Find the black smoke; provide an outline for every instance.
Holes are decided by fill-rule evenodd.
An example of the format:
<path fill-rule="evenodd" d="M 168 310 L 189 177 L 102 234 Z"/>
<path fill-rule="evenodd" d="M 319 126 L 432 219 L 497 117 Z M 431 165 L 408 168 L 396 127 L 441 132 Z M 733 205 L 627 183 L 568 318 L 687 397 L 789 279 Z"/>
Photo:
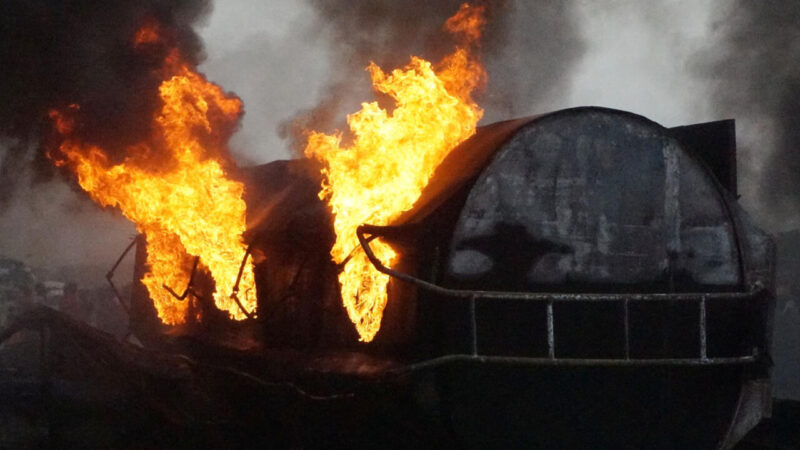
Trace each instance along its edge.
<path fill-rule="evenodd" d="M 74 104 L 80 105 L 78 137 L 87 143 L 99 145 L 114 159 L 120 158 L 123 148 L 147 136 L 153 114 L 158 105 L 157 88 L 162 80 L 158 70 L 169 47 L 177 47 L 187 62 L 197 65 L 203 58 L 203 47 L 192 26 L 207 15 L 211 9 L 209 0 L 3 0 L 0 4 L 0 139 L 11 143 L 0 156 L 0 211 L 8 201 L 31 166 L 36 178 L 52 177 L 52 165 L 44 153 L 57 143 L 48 138 L 53 128 L 47 113 L 52 109 L 62 109 Z M 162 45 L 151 45 L 135 49 L 133 43 L 135 32 L 147 23 L 157 23 L 165 36 Z"/>
<path fill-rule="evenodd" d="M 325 41 L 329 47 L 333 61 L 326 89 L 317 107 L 300 111 L 281 125 L 279 131 L 283 137 L 289 138 L 293 150 L 301 152 L 306 144 L 303 130 L 313 129 L 328 132 L 343 128 L 345 115 L 359 110 L 359 102 L 371 99 L 369 79 L 364 69 L 372 60 L 386 70 L 405 65 L 412 54 L 436 62 L 453 49 L 455 42 L 442 28 L 445 21 L 458 10 L 463 0 L 424 1 L 364 0 L 307 0 L 317 14 L 313 37 Z M 574 5 L 572 1 L 556 2 L 533 0 L 480 0 L 469 3 L 486 6 L 487 23 L 479 52 L 488 72 L 488 87 L 475 98 L 485 110 L 487 120 L 498 120 L 538 112 L 541 105 L 559 93 L 565 92 L 570 80 L 569 75 L 585 49 L 574 19 Z"/>
<path fill-rule="evenodd" d="M 711 94 L 714 107 L 720 117 L 748 117 L 756 126 L 755 133 L 759 137 L 748 144 L 754 148 L 741 148 L 742 152 L 749 155 L 750 163 L 761 167 L 756 175 L 757 197 L 753 204 L 766 222 L 780 228 L 784 220 L 800 217 L 800 2 L 773 0 L 752 1 L 738 0 L 725 3 L 725 7 L 717 12 L 708 46 L 697 58 L 695 62 L 700 72 L 713 86 Z"/>

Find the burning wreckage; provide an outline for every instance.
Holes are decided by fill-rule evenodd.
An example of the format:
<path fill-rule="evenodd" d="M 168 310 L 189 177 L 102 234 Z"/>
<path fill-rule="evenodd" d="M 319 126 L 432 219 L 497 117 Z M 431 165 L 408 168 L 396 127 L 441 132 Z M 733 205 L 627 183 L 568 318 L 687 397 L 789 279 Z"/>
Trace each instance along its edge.
<path fill-rule="evenodd" d="M 731 121 L 668 129 L 632 113 L 598 108 L 579 108 L 481 127 L 440 165 L 416 205 L 387 227 L 365 224 L 356 229 L 360 246 L 375 268 L 393 278 L 380 332 L 371 343 L 361 343 L 341 305 L 337 266 L 327 254 L 334 240 L 328 207 L 317 195 L 320 178 L 311 160 L 279 161 L 243 171 L 248 215 L 264 218 L 248 231 L 242 268 L 252 256 L 258 314 L 237 322 L 215 308 L 207 275 L 196 269 L 181 294 L 171 293 L 191 311 L 185 324 L 164 326 L 143 283 L 135 284 L 129 307 L 131 330 L 146 348 L 119 343 L 49 312 L 39 311 L 25 319 L 43 328 L 52 358 L 54 348 L 65 349 L 59 362 L 48 361 L 49 399 L 65 408 L 78 399 L 96 408 L 120 401 L 144 414 L 155 430 L 205 428 L 205 433 L 271 440 L 340 439 L 344 442 L 369 443 L 376 435 L 358 436 L 356 430 L 373 423 L 373 434 L 410 426 L 406 413 L 442 426 L 441 432 L 409 439 L 446 439 L 448 429 L 467 442 L 488 446 L 525 441 L 545 446 L 597 442 L 598 436 L 620 446 L 660 441 L 667 435 L 692 448 L 729 447 L 769 411 L 768 345 L 773 255 L 771 239 L 752 225 L 736 204 Z M 401 250 L 392 268 L 376 258 L 372 245 L 379 238 Z M 147 270 L 144 238 L 136 239 L 136 281 Z M 79 378 L 62 380 L 58 366 L 83 365 Z M 146 426 L 120 416 L 107 426 L 119 430 Z M 68 389 L 73 382 L 95 392 L 90 399 Z M 315 437 L 288 426 L 300 423 L 321 431 Z M 101 377 L 110 392 L 95 389 L 94 378 Z M 196 400 L 202 407 L 181 411 Z"/>
<path fill-rule="evenodd" d="M 134 287 L 126 303 L 132 334 L 143 346 L 118 341 L 46 308 L 29 311 L 2 333 L 3 340 L 26 328 L 40 331 L 40 360 L 32 381 L 14 383 L 4 410 L 23 407 L 48 440 L 65 445 L 175 447 L 267 444 L 298 447 L 453 446 L 488 448 L 640 447 L 731 448 L 769 412 L 769 328 L 773 294 L 774 250 L 770 238 L 752 224 L 736 202 L 735 138 L 732 120 L 668 129 L 633 113 L 595 107 L 575 108 L 475 128 L 481 112 L 469 96 L 484 74 L 469 53 L 473 12 L 467 6 L 447 23 L 465 42 L 437 66 L 414 58 L 409 68 L 386 74 L 373 65 L 369 69 L 377 89 L 398 101 L 391 115 L 372 103 L 348 119 L 355 140 L 343 145 L 341 136 L 310 133 L 306 159 L 275 162 L 234 172 L 224 157 L 225 142 L 241 112 L 241 103 L 191 70 L 174 52 L 165 59 L 166 80 L 160 91 L 164 106 L 156 118 L 158 134 L 148 145 L 169 148 L 172 167 L 147 172 L 154 152 L 146 151 L 113 165 L 100 149 L 71 138 L 80 106 L 51 113 L 63 140 L 55 162 L 73 169 L 82 187 L 101 205 L 118 207 L 143 233 L 130 246 L 135 259 Z M 134 40 L 139 47 L 158 44 L 158 30 L 143 29 Z"/>

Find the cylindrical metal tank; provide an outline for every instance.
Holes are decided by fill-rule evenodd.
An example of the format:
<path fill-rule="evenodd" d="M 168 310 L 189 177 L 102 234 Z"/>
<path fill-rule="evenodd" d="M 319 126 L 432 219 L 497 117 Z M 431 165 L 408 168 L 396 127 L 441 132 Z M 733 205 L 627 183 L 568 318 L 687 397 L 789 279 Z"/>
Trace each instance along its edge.
<path fill-rule="evenodd" d="M 416 277 L 375 264 L 389 274 L 418 287 L 418 342 L 428 356 L 415 367 L 436 372 L 442 416 L 468 448 L 729 448 L 769 410 L 768 356 L 769 320 L 772 301 L 773 250 L 770 238 L 755 227 L 697 153 L 679 140 L 679 134 L 635 114 L 601 108 L 578 108 L 485 127 L 451 154 L 418 204 L 393 228 L 362 227 L 362 244 L 369 235 L 397 236 L 423 228 L 415 245 Z"/>
<path fill-rule="evenodd" d="M 446 157 L 414 207 L 390 227 L 363 226 L 358 233 L 368 255 L 370 234 L 396 244 L 402 256 L 396 267 L 375 266 L 393 276 L 381 330 L 373 344 L 360 344 L 340 302 L 335 266 L 327 254 L 333 239 L 327 206 L 318 199 L 319 169 L 310 161 L 277 162 L 247 170 L 244 175 L 259 300 L 259 318 L 233 328 L 257 328 L 264 348 L 289 347 L 314 354 L 315 361 L 325 360 L 325 355 L 345 351 L 391 360 L 389 378 L 419 386 L 421 402 L 467 448 L 730 448 L 769 411 L 769 337 L 775 251 L 769 237 L 753 225 L 735 201 L 735 152 L 715 157 L 715 142 L 731 143 L 729 123 L 724 136 L 705 126 L 673 131 L 629 112 L 590 107 L 572 109 L 485 126 Z M 223 320 L 201 326 L 202 333 L 218 333 Z M 326 362 L 325 374 L 336 373 L 336 363 Z M 138 303 L 146 303 L 146 292 L 140 289 Z"/>

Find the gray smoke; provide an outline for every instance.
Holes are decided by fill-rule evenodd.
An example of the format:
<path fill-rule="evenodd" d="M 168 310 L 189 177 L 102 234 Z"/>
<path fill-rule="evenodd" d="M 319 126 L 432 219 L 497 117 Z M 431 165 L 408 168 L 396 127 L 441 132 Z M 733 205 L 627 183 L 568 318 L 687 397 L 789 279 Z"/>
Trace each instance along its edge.
<path fill-rule="evenodd" d="M 773 228 L 786 228 L 786 222 L 796 220 L 800 214 L 800 89 L 800 2 L 774 0 L 752 1 L 739 0 L 727 3 L 715 19 L 712 36 L 716 37 L 696 58 L 695 64 L 700 74 L 710 82 L 714 89 L 709 93 L 720 117 L 734 117 L 750 124 L 756 137 L 744 140 L 745 146 L 739 148 L 743 163 L 745 182 L 749 176 L 757 196 L 750 203 L 762 219 Z"/>
<path fill-rule="evenodd" d="M 453 49 L 454 41 L 442 29 L 443 22 L 458 10 L 461 0 L 426 1 L 360 0 L 308 0 L 317 14 L 313 37 L 326 42 L 332 57 L 332 66 L 326 87 L 317 106 L 299 111 L 280 126 L 280 134 L 288 139 L 293 149 L 301 152 L 305 144 L 304 130 L 314 129 L 327 132 L 343 128 L 346 114 L 358 111 L 360 102 L 371 99 L 368 76 L 364 70 L 371 60 L 387 70 L 404 65 L 412 54 L 436 61 Z M 487 7 L 487 21 L 481 52 L 489 79 L 486 91 L 476 96 L 477 101 L 486 111 L 486 122 L 537 112 L 537 103 L 545 101 L 553 92 L 563 92 L 569 79 L 568 75 L 583 53 L 584 46 L 573 19 L 573 2 L 499 0 L 476 2 Z"/>
<path fill-rule="evenodd" d="M 130 51 L 131 36 L 146 18 L 162 22 L 189 62 L 204 62 L 204 49 L 194 31 L 208 16 L 210 0 L 123 0 L 111 3 L 86 0 L 44 1 L 11 0 L 0 3 L 0 141 L 0 195 L 9 199 L 5 212 L 0 205 L 0 253 L 26 260 L 33 265 L 57 268 L 79 259 L 95 262 L 107 270 L 134 230 L 120 215 L 101 212 L 81 193 L 75 194 L 53 175 L 52 162 L 44 156 L 46 134 L 51 125 L 46 111 L 74 103 L 82 104 L 84 140 L 101 146 L 117 158 L 126 145 L 148 131 L 159 80 L 149 75 L 161 60 L 158 47 L 148 57 Z M 305 122 L 310 128 L 328 131 L 342 126 L 345 115 L 359 110 L 359 103 L 373 98 L 365 68 L 371 59 L 388 69 L 406 64 L 412 54 L 435 61 L 453 49 L 454 40 L 441 29 L 444 21 L 458 10 L 459 1 L 426 2 L 285 0 L 266 2 L 244 0 L 219 5 L 219 14 L 210 18 L 213 26 L 202 30 L 213 58 L 200 67 L 215 82 L 242 95 L 245 101 L 244 129 L 232 141 L 240 159 L 261 162 L 288 155 L 284 145 L 273 132 L 279 122 L 315 117 Z M 585 48 L 574 13 L 577 2 L 503 0 L 487 2 L 490 15 L 481 50 L 490 77 L 486 90 L 477 100 L 486 110 L 484 123 L 544 111 L 569 88 L 570 77 Z M 29 184 L 31 177 L 43 182 Z"/>
<path fill-rule="evenodd" d="M 196 64 L 203 58 L 202 45 L 192 26 L 210 11 L 209 0 L 123 0 L 108 2 L 93 0 L 4 0 L 0 6 L 0 137 L 11 140 L 0 160 L 0 210 L 8 203 L 29 168 L 34 168 L 34 178 L 47 179 L 53 175 L 52 164 L 44 154 L 57 146 L 48 115 L 50 108 L 62 109 L 74 103 L 81 106 L 76 118 L 79 128 L 78 137 L 87 143 L 102 146 L 114 160 L 120 157 L 124 148 L 147 135 L 154 109 L 158 107 L 157 87 L 161 80 L 157 70 L 170 47 L 177 47 L 188 62 Z M 136 31 L 147 22 L 157 22 L 163 31 L 165 43 L 134 51 L 132 44 Z M 37 148 L 33 157 L 29 152 Z"/>
<path fill-rule="evenodd" d="M 737 0 L 726 4 L 717 16 L 713 28 L 714 37 L 708 48 L 697 56 L 696 64 L 700 73 L 711 83 L 713 104 L 720 115 L 741 119 L 749 128 L 740 127 L 740 153 L 742 174 L 756 195 L 747 205 L 769 228 L 777 231 L 797 227 L 800 216 L 800 98 L 800 2 L 772 0 L 751 1 Z M 778 248 L 777 269 L 777 298 L 773 346 L 775 395 L 780 398 L 800 399 L 800 385 L 797 381 L 800 349 L 800 315 L 798 305 L 800 300 L 797 282 L 797 250 L 800 246 L 800 235 L 796 231 L 776 234 Z"/>

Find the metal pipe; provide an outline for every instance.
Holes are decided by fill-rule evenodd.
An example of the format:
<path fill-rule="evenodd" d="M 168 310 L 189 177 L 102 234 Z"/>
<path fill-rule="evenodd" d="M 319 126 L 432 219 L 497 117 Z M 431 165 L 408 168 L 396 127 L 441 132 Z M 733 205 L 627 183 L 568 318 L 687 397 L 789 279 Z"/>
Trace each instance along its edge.
<path fill-rule="evenodd" d="M 106 279 L 119 303 L 127 315 L 130 314 L 130 310 L 129 306 L 125 304 L 121 294 L 113 281 L 114 273 L 125 257 L 136 244 L 141 237 L 141 235 L 136 235 L 126 247 L 106 275 Z"/>
<path fill-rule="evenodd" d="M 190 274 L 189 281 L 186 288 L 183 293 L 179 295 L 171 288 L 165 284 L 162 284 L 162 287 L 170 293 L 174 297 L 180 301 L 183 301 L 190 293 L 196 296 L 192 289 L 193 283 L 194 278 L 199 261 L 199 257 L 195 257 L 193 266 L 192 270 Z"/>
<path fill-rule="evenodd" d="M 708 360 L 707 349 L 707 322 L 706 299 L 707 298 L 703 297 L 700 302 L 699 307 L 699 330 L 700 352 L 700 356 L 701 360 Z"/>
<path fill-rule="evenodd" d="M 477 329 L 476 306 L 476 300 L 474 297 L 470 299 L 471 328 L 472 346 L 472 355 L 477 356 L 478 354 Z"/>
<path fill-rule="evenodd" d="M 341 262 L 337 264 L 336 263 L 336 267 L 340 270 L 344 270 L 343 269 L 356 253 L 356 251 L 361 247 L 359 246 L 360 247 L 355 247 L 350 251 L 345 259 Z M 367 242 L 370 242 L 379 237 L 378 236 L 374 235 L 367 238 Z"/>
<path fill-rule="evenodd" d="M 251 253 L 253 244 L 252 242 L 247 248 L 240 265 L 235 283 L 230 296 L 235 302 L 239 308 L 248 319 L 254 318 L 254 315 L 245 308 L 238 297 L 239 287 L 240 283 L 247 260 Z"/>
<path fill-rule="evenodd" d="M 426 290 L 443 296 L 468 299 L 470 303 L 470 309 L 474 319 L 475 302 L 479 299 L 497 299 L 542 302 L 547 302 L 547 324 L 548 358 L 535 358 L 492 356 L 482 356 L 477 354 L 477 342 L 473 341 L 473 355 L 449 355 L 412 365 L 433 366 L 456 361 L 524 365 L 607 366 L 648 366 L 746 364 L 756 362 L 759 351 L 757 347 L 752 355 L 739 357 L 709 358 L 707 352 L 707 329 L 706 304 L 708 299 L 737 300 L 741 301 L 757 299 L 764 293 L 765 289 L 760 283 L 753 283 L 747 291 L 727 292 L 655 293 L 549 293 L 466 290 L 446 288 L 398 271 L 385 266 L 374 254 L 365 235 L 369 233 L 371 238 L 383 232 L 387 227 L 363 225 L 355 230 L 360 243 L 371 263 L 381 272 Z M 555 358 L 554 302 L 574 302 L 576 301 L 618 301 L 623 303 L 625 335 L 625 357 L 621 359 L 599 359 Z M 649 302 L 690 301 L 700 302 L 700 358 L 687 358 L 632 359 L 630 344 L 630 316 L 629 305 L 631 301 Z M 394 235 L 397 231 L 397 227 L 389 227 Z"/>
<path fill-rule="evenodd" d="M 501 356 L 479 356 L 463 354 L 452 354 L 410 364 L 399 370 L 401 372 L 409 372 L 433 368 L 454 363 L 470 363 L 536 367 L 537 366 L 555 366 L 576 367 L 590 366 L 613 367 L 639 367 L 662 366 L 708 366 L 753 364 L 758 361 L 758 352 L 751 355 L 736 357 L 709 358 L 705 360 L 694 358 L 665 358 L 643 359 L 607 359 L 585 358 L 545 358 Z"/>
<path fill-rule="evenodd" d="M 553 302 L 549 301 L 547 304 L 547 309 L 546 313 L 547 319 L 547 333 L 548 355 L 549 359 L 555 359 L 555 350 L 554 327 L 554 323 Z"/>
<path fill-rule="evenodd" d="M 628 360 L 630 359 L 630 335 L 629 312 L 629 300 L 625 299 L 623 302 L 624 314 L 624 338 L 625 340 L 624 345 L 625 359 Z"/>

